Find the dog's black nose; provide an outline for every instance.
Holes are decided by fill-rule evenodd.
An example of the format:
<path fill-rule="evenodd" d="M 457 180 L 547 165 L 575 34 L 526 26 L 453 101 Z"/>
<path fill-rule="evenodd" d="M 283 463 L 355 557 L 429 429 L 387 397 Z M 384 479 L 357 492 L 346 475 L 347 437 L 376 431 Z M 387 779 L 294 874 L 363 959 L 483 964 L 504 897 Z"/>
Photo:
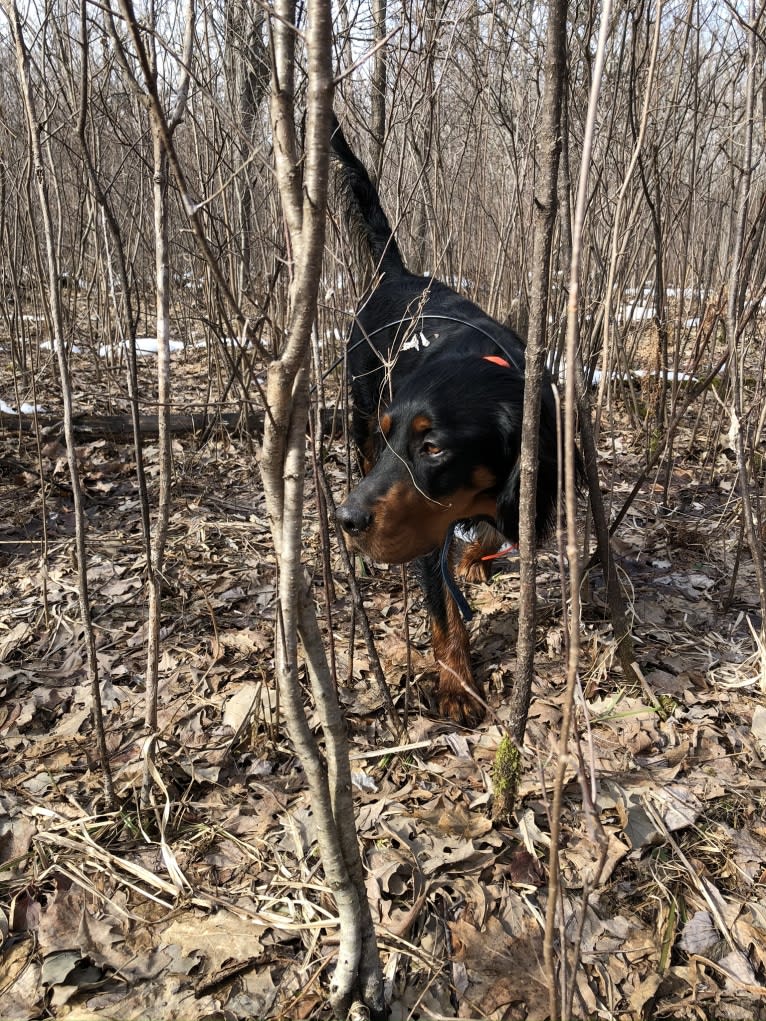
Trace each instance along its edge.
<path fill-rule="evenodd" d="M 367 509 L 351 500 L 346 500 L 337 510 L 337 518 L 344 531 L 350 535 L 355 536 L 365 532 L 371 524 L 373 519 L 372 513 Z"/>

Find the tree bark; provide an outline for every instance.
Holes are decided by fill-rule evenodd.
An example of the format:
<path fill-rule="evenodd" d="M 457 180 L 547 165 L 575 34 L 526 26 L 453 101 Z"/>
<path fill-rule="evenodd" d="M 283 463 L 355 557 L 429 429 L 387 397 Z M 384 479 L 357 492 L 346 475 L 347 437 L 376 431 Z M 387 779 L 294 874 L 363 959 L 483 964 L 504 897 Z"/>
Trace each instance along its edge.
<path fill-rule="evenodd" d="M 16 3 L 3 0 L 3 7 L 10 23 L 14 41 L 20 83 L 26 116 L 46 249 L 49 312 L 54 329 L 63 403 L 64 431 L 74 510 L 78 597 L 86 647 L 87 667 L 92 699 L 91 711 L 103 776 L 105 798 L 109 809 L 114 806 L 114 790 L 105 736 L 95 638 L 92 624 L 87 573 L 86 527 L 73 427 L 73 408 L 71 378 L 64 340 L 64 323 L 59 284 L 59 271 L 55 241 L 55 234 L 47 186 L 47 170 L 43 157 L 40 136 L 40 122 L 36 110 L 29 72 L 29 56 L 24 39 L 20 13 Z"/>
<path fill-rule="evenodd" d="M 166 114 L 159 101 L 158 73 L 153 36 L 144 37 L 138 24 L 131 0 L 120 0 L 120 6 L 140 63 L 144 80 L 141 87 L 134 79 L 134 85 L 145 98 L 152 136 L 155 281 L 155 308 L 157 348 L 159 478 L 158 482 L 158 500 L 147 568 L 148 614 L 145 726 L 148 744 L 142 786 L 142 804 L 150 804 L 158 705 L 162 576 L 171 502 L 171 444 L 168 426 L 172 396 L 170 362 L 169 237 L 168 179 L 172 137 L 184 114 L 189 86 L 194 35 L 194 1 L 186 0 L 184 7 L 185 29 L 182 68 L 173 109 Z"/>
<path fill-rule="evenodd" d="M 310 791 L 320 853 L 325 874 L 335 898 L 340 921 L 338 959 L 329 989 L 334 1016 L 345 1019 L 358 997 L 375 1018 L 384 1014 L 382 976 L 355 828 L 345 724 L 322 644 L 307 576 L 301 560 L 304 483 L 306 471 L 306 431 L 309 409 L 309 354 L 324 246 L 332 101 L 331 12 L 328 0 L 312 0 L 308 2 L 306 143 L 302 157 L 296 141 L 294 88 L 295 0 L 277 0 L 271 25 L 274 58 L 271 107 L 275 164 L 291 259 L 287 334 L 281 356 L 269 365 L 267 388 L 267 416 L 260 464 L 277 561 L 279 605 L 275 661 L 281 704 L 290 737 L 303 764 Z M 299 637 L 302 645 L 324 737 L 324 755 L 308 724 L 300 680 Z"/>
<path fill-rule="evenodd" d="M 732 384 L 731 435 L 734 441 L 744 531 L 751 554 L 757 582 L 761 615 L 761 637 L 766 631 L 766 573 L 760 527 L 758 493 L 751 491 L 746 451 L 747 421 L 743 406 L 744 353 L 738 347 L 744 291 L 742 273 L 743 257 L 751 191 L 753 167 L 753 142 L 755 103 L 755 82 L 757 78 L 758 23 L 765 7 L 757 13 L 756 0 L 749 0 L 747 29 L 748 65 L 746 84 L 739 194 L 732 246 L 727 316 L 727 329 L 730 355 L 729 364 Z"/>
<path fill-rule="evenodd" d="M 567 0 L 551 0 L 548 13 L 544 103 L 539 137 L 540 171 L 535 195 L 533 275 L 531 284 L 529 329 L 527 343 L 521 457 L 521 481 L 519 539 L 520 588 L 517 668 L 510 704 L 510 723 L 512 736 L 519 746 L 523 741 L 531 695 L 535 645 L 537 548 L 535 523 L 541 394 L 545 368 L 552 240 L 557 208 L 557 181 L 561 148 L 560 113 L 566 69 L 566 34 Z"/>
<path fill-rule="evenodd" d="M 565 775 L 569 759 L 568 748 L 574 710 L 574 697 L 577 684 L 580 646 L 580 570 L 576 514 L 575 410 L 576 404 L 576 382 L 574 368 L 578 354 L 579 293 L 583 230 L 586 213 L 591 157 L 611 13 L 611 0 L 605 0 L 602 7 L 596 55 L 591 81 L 573 226 L 567 309 L 566 378 L 564 428 L 564 466 L 567 520 L 566 548 L 569 564 L 569 638 L 567 652 L 566 687 L 560 732 L 558 738 L 555 776 L 551 812 L 551 835 L 544 943 L 544 957 L 549 987 L 549 1013 L 551 1018 L 564 1017 L 567 1003 L 565 947 L 561 948 L 561 966 L 557 973 L 554 942 L 559 905 L 559 847 Z"/>
<path fill-rule="evenodd" d="M 373 60 L 373 68 L 371 80 L 371 128 L 373 141 L 372 162 L 376 182 L 380 181 L 382 172 L 384 145 L 386 132 L 386 93 L 387 71 L 387 51 L 385 41 L 387 4 L 386 0 L 373 0 L 374 42 L 376 47 Z"/>

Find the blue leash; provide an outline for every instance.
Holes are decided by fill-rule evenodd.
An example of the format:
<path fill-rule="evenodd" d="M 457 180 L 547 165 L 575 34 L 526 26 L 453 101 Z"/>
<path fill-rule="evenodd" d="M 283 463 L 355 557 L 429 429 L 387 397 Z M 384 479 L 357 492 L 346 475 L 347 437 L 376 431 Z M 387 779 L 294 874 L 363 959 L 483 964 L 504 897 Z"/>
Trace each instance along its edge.
<path fill-rule="evenodd" d="M 472 620 L 474 613 L 458 586 L 450 570 L 449 563 L 449 552 L 454 536 L 456 522 L 452 523 L 449 527 L 440 556 L 440 567 L 444 582 L 457 605 L 465 621 L 468 622 Z"/>

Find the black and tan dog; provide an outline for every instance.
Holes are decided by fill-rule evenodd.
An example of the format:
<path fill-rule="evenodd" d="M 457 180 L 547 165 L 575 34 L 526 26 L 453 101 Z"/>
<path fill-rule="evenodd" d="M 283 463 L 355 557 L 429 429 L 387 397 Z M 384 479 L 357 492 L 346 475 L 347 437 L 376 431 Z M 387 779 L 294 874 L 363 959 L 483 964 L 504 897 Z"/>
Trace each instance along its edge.
<path fill-rule="evenodd" d="M 377 265 L 377 279 L 358 307 L 348 344 L 348 365 L 352 381 L 353 433 L 362 458 L 364 477 L 338 509 L 339 523 L 358 548 L 375 560 L 397 565 L 412 561 L 431 617 L 433 647 L 440 674 L 438 697 L 441 714 L 471 726 L 483 716 L 480 702 L 471 695 L 481 690 L 472 673 L 468 636 L 456 599 L 444 549 L 457 522 L 464 533 L 476 522 L 490 522 L 494 529 L 477 530 L 461 561 L 461 572 L 474 579 L 489 576 L 482 557 L 498 548 L 495 528 L 513 543 L 518 539 L 520 454 L 525 361 L 524 346 L 520 338 L 442 282 L 410 273 L 406 268 L 370 177 L 335 123 L 331 150 L 340 164 L 350 226 L 362 235 Z M 557 489 L 556 409 L 550 381 L 545 381 L 542 400 L 536 521 L 539 539 L 545 536 L 554 518 Z"/>

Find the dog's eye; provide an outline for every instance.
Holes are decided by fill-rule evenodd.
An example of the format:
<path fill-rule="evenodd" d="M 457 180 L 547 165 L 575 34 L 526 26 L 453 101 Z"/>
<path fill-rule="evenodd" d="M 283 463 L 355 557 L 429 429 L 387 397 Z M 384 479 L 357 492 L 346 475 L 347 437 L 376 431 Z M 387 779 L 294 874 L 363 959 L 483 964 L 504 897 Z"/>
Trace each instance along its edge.
<path fill-rule="evenodd" d="M 431 457 L 435 457 L 443 452 L 442 448 L 433 442 L 425 441 L 422 445 L 421 452 L 426 455 Z"/>

